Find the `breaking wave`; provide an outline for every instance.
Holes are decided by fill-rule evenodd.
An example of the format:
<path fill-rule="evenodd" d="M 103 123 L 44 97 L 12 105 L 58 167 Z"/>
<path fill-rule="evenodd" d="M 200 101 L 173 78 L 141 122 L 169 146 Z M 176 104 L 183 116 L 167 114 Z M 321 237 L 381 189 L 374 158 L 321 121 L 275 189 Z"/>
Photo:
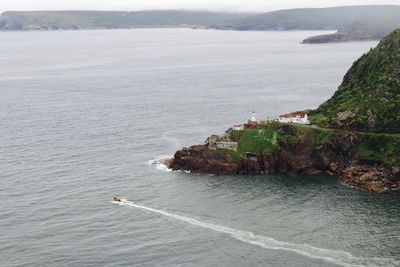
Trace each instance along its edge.
<path fill-rule="evenodd" d="M 158 156 L 146 162 L 150 166 L 152 166 L 158 170 L 164 171 L 167 172 L 173 171 L 172 170 L 168 168 L 168 166 L 164 163 L 163 162 L 164 160 L 169 159 L 173 157 L 172 155 L 160 155 L 162 156 Z"/>
<path fill-rule="evenodd" d="M 243 242 L 261 247 L 266 249 L 290 251 L 309 258 L 317 259 L 336 264 L 348 267 L 361 266 L 399 266 L 400 262 L 389 258 L 368 258 L 354 257 L 351 253 L 343 251 L 320 248 L 306 244 L 298 244 L 280 241 L 274 239 L 266 236 L 255 234 L 253 232 L 240 230 L 227 227 L 211 223 L 200 221 L 196 219 L 176 214 L 153 208 L 140 205 L 123 199 L 119 204 L 121 205 L 139 209 L 172 218 L 200 227 L 206 228 L 218 232 L 227 234 L 234 238 Z"/>

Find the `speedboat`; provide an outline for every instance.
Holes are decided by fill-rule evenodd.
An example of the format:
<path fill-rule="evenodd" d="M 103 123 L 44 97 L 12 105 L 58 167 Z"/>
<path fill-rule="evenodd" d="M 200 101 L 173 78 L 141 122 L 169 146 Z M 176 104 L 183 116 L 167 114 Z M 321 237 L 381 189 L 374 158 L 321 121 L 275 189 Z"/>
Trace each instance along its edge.
<path fill-rule="evenodd" d="M 121 202 L 122 201 L 120 197 L 115 197 L 113 198 L 114 202 Z"/>

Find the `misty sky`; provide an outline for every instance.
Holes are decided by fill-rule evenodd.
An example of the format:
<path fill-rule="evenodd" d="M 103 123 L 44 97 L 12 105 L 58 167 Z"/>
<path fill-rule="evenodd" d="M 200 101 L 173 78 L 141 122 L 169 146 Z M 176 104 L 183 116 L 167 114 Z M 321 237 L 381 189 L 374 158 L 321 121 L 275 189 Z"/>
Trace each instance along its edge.
<path fill-rule="evenodd" d="M 379 4 L 400 4 L 400 0 L 0 0 L 0 12 L 11 10 L 60 10 L 71 9 L 112 10 L 133 10 L 160 9 L 190 9 L 213 10 L 240 11 L 253 11 L 260 12 L 287 8 L 308 7 L 320 7 L 346 5 Z"/>

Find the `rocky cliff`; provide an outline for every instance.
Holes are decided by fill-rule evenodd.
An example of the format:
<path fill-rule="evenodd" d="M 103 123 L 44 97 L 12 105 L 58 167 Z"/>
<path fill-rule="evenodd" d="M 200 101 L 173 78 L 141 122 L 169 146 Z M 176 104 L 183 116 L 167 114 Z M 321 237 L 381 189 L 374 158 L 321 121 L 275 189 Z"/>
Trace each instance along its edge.
<path fill-rule="evenodd" d="M 310 175 L 322 173 L 337 176 L 347 185 L 378 192 L 388 190 L 400 190 L 400 136 L 385 136 L 315 128 L 305 126 L 293 125 L 271 122 L 258 129 L 246 129 L 242 132 L 250 131 L 263 136 L 265 131 L 275 133 L 276 140 L 264 139 L 265 143 L 277 142 L 276 146 L 268 149 L 247 151 L 247 138 L 244 133 L 239 141 L 239 151 L 212 150 L 206 145 L 199 145 L 177 151 L 169 167 L 175 170 L 186 170 L 198 173 L 205 173 L 221 175 L 246 174 L 257 175 L 267 175 L 273 173 L 281 173 L 297 175 Z M 374 146 L 374 140 L 384 138 L 383 146 Z M 372 158 L 376 154 L 381 154 L 379 158 Z M 239 134 L 239 130 L 233 134 Z M 396 147 L 391 151 L 390 147 Z"/>

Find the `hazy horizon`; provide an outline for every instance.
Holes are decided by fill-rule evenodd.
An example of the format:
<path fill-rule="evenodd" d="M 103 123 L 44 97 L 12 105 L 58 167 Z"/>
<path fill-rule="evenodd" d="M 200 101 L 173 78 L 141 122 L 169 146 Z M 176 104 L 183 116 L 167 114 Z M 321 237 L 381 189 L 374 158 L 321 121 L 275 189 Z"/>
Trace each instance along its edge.
<path fill-rule="evenodd" d="M 249 0 L 244 3 L 240 0 L 219 0 L 217 3 L 212 0 L 165 0 L 161 4 L 159 0 L 136 1 L 128 0 L 115 0 L 111 2 L 108 0 L 102 0 L 94 1 L 88 0 L 83 3 L 79 0 L 72 0 L 67 2 L 56 0 L 3 0 L 0 8 L 0 12 L 11 11 L 22 11 L 81 10 L 118 11 L 166 10 L 188 10 L 211 11 L 242 12 L 265 12 L 282 9 L 301 8 L 314 8 L 343 6 L 366 5 L 400 5 L 400 0 L 387 0 L 383 1 L 369 0 L 352 0 L 348 1 L 340 0 L 312 0 L 308 1 L 300 0 L 286 0 L 267 2 L 260 0 Z"/>

